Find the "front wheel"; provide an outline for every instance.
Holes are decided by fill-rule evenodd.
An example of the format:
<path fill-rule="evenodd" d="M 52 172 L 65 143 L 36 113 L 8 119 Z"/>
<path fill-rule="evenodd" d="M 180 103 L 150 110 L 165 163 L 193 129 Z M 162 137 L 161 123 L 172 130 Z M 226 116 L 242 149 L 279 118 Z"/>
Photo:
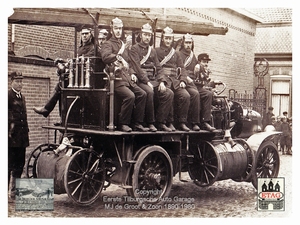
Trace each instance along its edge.
<path fill-rule="evenodd" d="M 278 176 L 280 165 L 280 160 L 278 151 L 276 146 L 273 142 L 269 141 L 262 143 L 261 145 L 256 153 L 256 159 L 254 165 L 253 173 L 252 178 L 252 182 L 253 186 L 257 189 L 257 183 L 258 178 L 274 178 Z"/>

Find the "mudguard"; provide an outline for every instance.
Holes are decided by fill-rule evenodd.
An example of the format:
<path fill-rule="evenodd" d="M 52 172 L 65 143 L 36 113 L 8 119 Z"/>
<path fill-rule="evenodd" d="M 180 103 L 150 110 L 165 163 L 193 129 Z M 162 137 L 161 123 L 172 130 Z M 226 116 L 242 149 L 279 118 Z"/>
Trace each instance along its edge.
<path fill-rule="evenodd" d="M 271 138 L 273 135 L 277 135 L 283 132 L 277 131 L 264 131 L 266 132 L 261 132 L 251 135 L 246 141 L 252 150 L 257 151 L 262 143 L 267 139 Z"/>

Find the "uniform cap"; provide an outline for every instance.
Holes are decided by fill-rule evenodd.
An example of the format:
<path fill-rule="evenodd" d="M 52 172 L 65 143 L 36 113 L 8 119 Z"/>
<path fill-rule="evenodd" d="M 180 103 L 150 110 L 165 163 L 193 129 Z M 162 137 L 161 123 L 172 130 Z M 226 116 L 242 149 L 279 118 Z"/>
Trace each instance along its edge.
<path fill-rule="evenodd" d="M 11 75 L 11 80 L 19 79 L 23 79 L 22 73 L 20 72 L 13 72 L 9 75 Z"/>
<path fill-rule="evenodd" d="M 202 53 L 198 55 L 198 61 L 204 60 L 211 61 L 211 59 L 210 59 L 208 54 L 206 53 Z"/>
<path fill-rule="evenodd" d="M 111 25 L 112 26 L 123 27 L 123 23 L 122 20 L 117 17 L 113 19 L 112 18 Z"/>
<path fill-rule="evenodd" d="M 174 36 L 173 31 L 174 30 L 169 27 L 167 27 L 163 29 L 163 34 L 164 36 L 173 37 Z"/>
<path fill-rule="evenodd" d="M 271 106 L 267 108 L 269 109 L 267 110 L 271 110 L 275 109 Z"/>
<path fill-rule="evenodd" d="M 187 41 L 193 42 L 193 40 L 192 35 L 187 33 L 188 34 L 184 35 L 184 40 Z"/>
<path fill-rule="evenodd" d="M 91 29 L 89 28 L 83 28 L 81 31 L 81 33 L 91 33 Z"/>
<path fill-rule="evenodd" d="M 145 24 L 142 26 L 141 31 L 145 33 L 151 33 L 152 34 L 153 33 L 152 30 L 151 24 L 150 26 L 148 22 L 147 24 Z"/>

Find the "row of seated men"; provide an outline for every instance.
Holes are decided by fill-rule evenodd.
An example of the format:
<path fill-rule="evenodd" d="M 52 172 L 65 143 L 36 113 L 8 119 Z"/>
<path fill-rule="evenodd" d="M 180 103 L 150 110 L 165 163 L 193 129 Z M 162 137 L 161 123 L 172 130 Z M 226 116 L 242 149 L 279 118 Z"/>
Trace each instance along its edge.
<path fill-rule="evenodd" d="M 181 46 L 179 50 L 174 50 L 174 34 L 172 28 L 166 27 L 162 32 L 160 46 L 156 48 L 152 48 L 153 40 L 153 32 L 152 28 L 148 23 L 143 25 L 140 32 L 137 36 L 135 44 L 129 48 L 123 41 L 125 37 L 122 20 L 116 17 L 110 22 L 110 33 L 105 30 L 100 30 L 97 50 L 106 66 L 106 72 L 113 70 L 120 79 L 115 80 L 114 90 L 116 98 L 121 102 L 120 111 L 118 114 L 117 125 L 118 130 L 129 132 L 133 130 L 145 132 L 149 131 L 154 132 L 158 130 L 169 132 L 175 131 L 176 129 L 184 131 L 200 131 L 200 129 L 207 130 L 213 132 L 217 130 L 210 125 L 211 117 L 211 108 L 213 93 L 203 87 L 205 83 L 209 78 L 208 62 L 210 61 L 208 54 L 204 53 L 200 54 L 197 59 L 193 52 L 194 44 L 192 35 L 188 34 L 183 36 Z M 91 30 L 83 28 L 81 32 L 81 43 L 77 52 L 79 56 L 89 57 L 94 56 L 94 38 Z M 60 98 L 60 86 L 58 83 L 51 97 L 44 107 L 34 108 L 35 112 L 47 117 L 54 108 L 57 102 Z M 58 70 L 57 71 L 58 75 L 64 72 L 65 68 L 63 62 L 57 61 Z M 157 99 L 157 107 L 154 107 L 154 99 Z M 176 128 L 175 128 L 174 118 L 176 118 Z"/>

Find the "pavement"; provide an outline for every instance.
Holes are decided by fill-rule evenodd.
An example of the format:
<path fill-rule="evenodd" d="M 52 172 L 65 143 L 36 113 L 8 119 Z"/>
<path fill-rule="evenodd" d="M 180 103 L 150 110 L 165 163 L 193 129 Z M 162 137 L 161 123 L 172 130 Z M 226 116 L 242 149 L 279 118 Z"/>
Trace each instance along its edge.
<path fill-rule="evenodd" d="M 115 202 L 108 202 L 106 199 L 127 196 L 126 190 L 116 185 L 112 185 L 102 192 L 100 198 L 95 201 L 92 205 L 86 206 L 78 206 L 69 198 L 67 194 L 54 195 L 54 211 L 15 211 L 14 203 L 8 203 L 8 217 L 14 218 L 37 217 L 50 218 L 48 217 L 61 218 L 141 218 L 147 217 L 158 218 L 255 218 L 288 218 L 292 216 L 292 160 L 293 156 L 287 155 L 280 155 L 280 169 L 278 177 L 285 177 L 285 211 L 275 212 L 257 211 L 257 192 L 251 183 L 243 182 L 236 182 L 230 179 L 221 181 L 217 181 L 211 186 L 203 188 L 196 186 L 190 179 L 188 173 L 183 173 L 183 178 L 190 182 L 181 182 L 178 178 L 178 174 L 174 177 L 171 191 L 169 197 L 172 201 L 167 201 L 161 206 L 151 206 L 151 209 L 145 210 L 137 207 L 137 205 L 127 201 Z"/>

